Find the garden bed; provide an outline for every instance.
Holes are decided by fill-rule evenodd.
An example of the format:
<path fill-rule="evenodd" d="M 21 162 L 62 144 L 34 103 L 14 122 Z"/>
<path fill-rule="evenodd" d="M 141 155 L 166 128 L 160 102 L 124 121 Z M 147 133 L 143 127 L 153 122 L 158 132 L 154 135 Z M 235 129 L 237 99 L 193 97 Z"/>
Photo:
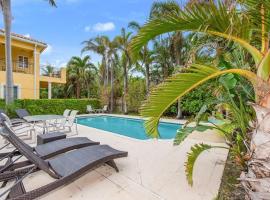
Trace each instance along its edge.
<path fill-rule="evenodd" d="M 237 180 L 240 176 L 242 170 L 240 166 L 236 165 L 236 164 L 232 158 L 231 152 L 230 154 L 229 152 L 225 167 L 222 179 L 221 184 L 218 195 L 217 200 L 245 200 L 245 192 L 240 182 L 240 181 Z"/>

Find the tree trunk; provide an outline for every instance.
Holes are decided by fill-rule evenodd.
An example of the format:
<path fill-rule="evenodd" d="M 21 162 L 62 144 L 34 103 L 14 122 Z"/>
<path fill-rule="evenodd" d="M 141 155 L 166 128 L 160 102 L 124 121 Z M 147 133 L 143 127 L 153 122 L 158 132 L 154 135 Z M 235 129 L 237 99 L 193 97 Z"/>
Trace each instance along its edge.
<path fill-rule="evenodd" d="M 3 10 L 3 14 L 5 30 L 5 49 L 6 69 L 6 94 L 5 98 L 6 100 L 6 104 L 10 104 L 13 103 L 14 99 L 13 88 L 13 79 L 12 62 L 11 43 L 11 18 L 12 20 L 11 11 L 11 0 L 6 0 L 2 1 Z"/>
<path fill-rule="evenodd" d="M 127 67 L 125 64 L 124 69 L 124 97 L 123 101 L 124 105 L 123 104 L 124 110 L 124 114 L 127 114 L 128 112 L 127 105 L 127 101 L 128 85 L 128 76 L 127 71 Z"/>
<path fill-rule="evenodd" d="M 179 68 L 180 69 L 183 63 L 181 55 L 181 53 L 180 49 L 176 49 L 175 51 L 176 55 L 176 63 Z M 181 119 L 183 116 L 182 117 L 181 103 L 181 99 L 178 99 L 177 110 L 177 119 Z M 181 32 L 178 32 L 178 34 L 181 34 Z"/>
<path fill-rule="evenodd" d="M 106 80 L 107 82 L 107 76 L 106 78 L 107 74 L 107 65 L 105 56 L 103 54 L 102 62 L 104 70 L 104 74 L 103 81 L 104 86 L 107 86 Z"/>
<path fill-rule="evenodd" d="M 76 86 L 76 98 L 79 99 L 80 97 L 80 83 L 77 83 Z"/>
<path fill-rule="evenodd" d="M 181 119 L 183 116 L 182 117 L 181 103 L 181 99 L 178 99 L 177 108 L 177 119 Z"/>
<path fill-rule="evenodd" d="M 112 114 L 114 107 L 114 67 L 115 66 L 111 65 L 111 89 L 110 104 L 110 111 Z"/>
<path fill-rule="evenodd" d="M 150 90 L 150 78 L 149 67 L 149 63 L 147 63 L 145 64 L 146 70 L 145 76 L 146 82 L 146 94 L 148 97 Z"/>
<path fill-rule="evenodd" d="M 254 200 L 266 199 L 270 199 L 270 122 L 269 124 L 270 118 L 270 109 L 268 108 L 257 105 L 253 105 L 257 116 L 257 120 L 255 128 L 251 134 L 250 153 L 249 151 L 250 158 L 247 164 L 248 170 L 246 173 L 242 172 L 240 179 L 248 195 L 248 198 Z"/>

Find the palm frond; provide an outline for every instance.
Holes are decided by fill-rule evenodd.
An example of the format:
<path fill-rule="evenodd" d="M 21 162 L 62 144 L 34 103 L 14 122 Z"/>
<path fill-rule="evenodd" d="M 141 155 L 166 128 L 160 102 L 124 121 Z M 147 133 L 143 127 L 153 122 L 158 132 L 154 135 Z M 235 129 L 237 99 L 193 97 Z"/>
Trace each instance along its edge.
<path fill-rule="evenodd" d="M 262 53 L 257 49 L 249 43 L 254 27 L 249 23 L 249 19 L 238 14 L 238 12 L 236 8 L 228 11 L 225 5 L 220 2 L 219 4 L 211 3 L 207 4 L 203 6 L 197 5 L 190 7 L 186 7 L 185 9 L 178 12 L 172 12 L 161 16 L 157 18 L 152 19 L 142 27 L 137 35 L 133 39 L 130 44 L 129 49 L 135 58 L 142 47 L 149 41 L 159 35 L 170 32 L 177 31 L 189 31 L 206 33 L 212 35 L 224 38 L 230 41 L 234 41 L 242 46 L 247 49 L 252 56 L 256 63 L 258 64 L 262 57 Z"/>
<path fill-rule="evenodd" d="M 214 129 L 214 127 L 203 125 L 195 125 L 197 126 L 191 127 L 187 126 L 183 127 L 178 130 L 177 131 L 177 132 L 176 136 L 174 140 L 174 145 L 178 145 L 182 143 L 188 136 L 190 134 L 194 131 L 204 132 L 206 130 L 210 129 Z"/>
<path fill-rule="evenodd" d="M 45 0 L 48 1 L 51 6 L 56 7 L 57 7 L 56 2 L 55 0 Z"/>
<path fill-rule="evenodd" d="M 185 167 L 186 177 L 190 185 L 193 185 L 193 172 L 195 163 L 200 154 L 206 150 L 213 148 L 212 146 L 205 144 L 197 144 L 193 146 L 192 145 L 191 150 L 188 154 L 188 158 L 186 164 L 185 162 Z"/>
<path fill-rule="evenodd" d="M 146 131 L 150 137 L 159 137 L 159 133 L 157 128 L 159 120 L 162 115 L 168 108 L 168 107 L 174 103 L 180 98 L 195 88 L 209 80 L 229 73 L 233 73 L 238 74 L 246 78 L 250 81 L 255 85 L 257 80 L 258 80 L 256 74 L 247 70 L 237 69 L 220 70 L 219 68 L 209 66 L 194 64 L 184 73 L 177 74 L 169 78 L 163 83 L 157 87 L 153 89 L 149 97 L 146 101 L 142 106 L 140 110 L 142 116 L 148 118 L 145 124 Z"/>

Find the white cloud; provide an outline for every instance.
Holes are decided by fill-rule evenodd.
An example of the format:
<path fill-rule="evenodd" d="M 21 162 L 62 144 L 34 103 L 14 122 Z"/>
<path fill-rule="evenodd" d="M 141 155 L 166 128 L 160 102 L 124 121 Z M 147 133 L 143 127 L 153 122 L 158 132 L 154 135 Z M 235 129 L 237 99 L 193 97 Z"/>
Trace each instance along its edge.
<path fill-rule="evenodd" d="M 48 55 L 52 53 L 53 47 L 52 46 L 48 44 L 46 49 L 44 50 L 43 55 Z"/>
<path fill-rule="evenodd" d="M 26 34 L 25 34 L 22 36 L 29 38 L 30 38 L 30 34 L 28 33 Z"/>
<path fill-rule="evenodd" d="M 84 29 L 85 32 L 89 32 L 91 29 L 91 27 L 89 26 L 85 26 Z"/>
<path fill-rule="evenodd" d="M 102 32 L 111 31 L 115 29 L 115 24 L 112 22 L 108 22 L 104 23 L 98 23 L 93 26 L 93 30 L 97 32 Z"/>

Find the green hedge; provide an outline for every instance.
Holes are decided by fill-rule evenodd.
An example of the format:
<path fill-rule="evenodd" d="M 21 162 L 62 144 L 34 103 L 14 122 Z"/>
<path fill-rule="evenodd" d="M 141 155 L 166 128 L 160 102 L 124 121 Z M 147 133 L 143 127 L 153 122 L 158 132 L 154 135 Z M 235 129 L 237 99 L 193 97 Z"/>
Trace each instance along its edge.
<path fill-rule="evenodd" d="M 23 99 L 25 100 L 15 100 L 15 102 L 11 105 L 7 107 L 6 108 L 7 112 L 8 110 L 9 115 L 13 116 L 14 114 L 14 110 L 18 108 L 24 108 L 28 110 L 32 115 L 43 114 L 61 114 L 63 113 L 65 109 L 78 110 L 80 114 L 85 113 L 86 113 L 86 105 L 90 105 L 94 108 L 100 108 L 100 101 L 96 99 L 43 99 L 33 100 L 27 99 Z M 5 108 L 5 104 L 4 100 L 0 100 L 0 108 Z"/>

